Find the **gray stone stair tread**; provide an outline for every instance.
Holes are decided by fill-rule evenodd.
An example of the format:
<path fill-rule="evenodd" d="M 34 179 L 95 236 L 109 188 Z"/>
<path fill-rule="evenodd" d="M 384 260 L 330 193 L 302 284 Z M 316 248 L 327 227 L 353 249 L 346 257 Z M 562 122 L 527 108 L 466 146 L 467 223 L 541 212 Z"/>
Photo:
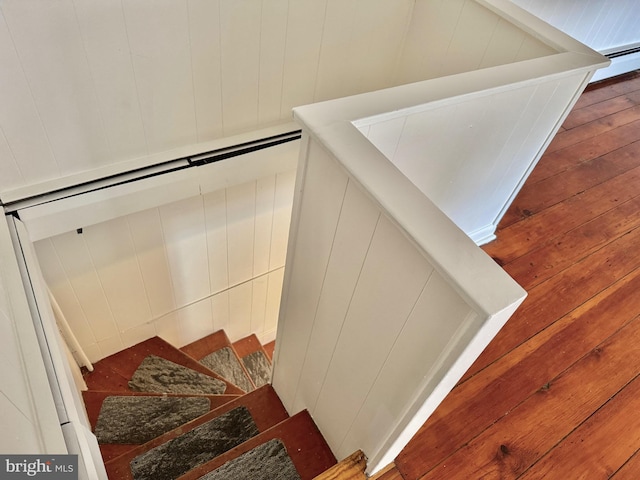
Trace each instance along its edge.
<path fill-rule="evenodd" d="M 199 480 L 253 480 L 257 479 L 264 480 L 300 480 L 300 476 L 290 458 L 282 441 L 278 439 L 273 439 L 257 447 L 226 463 L 217 469 L 202 476 Z"/>
<path fill-rule="evenodd" d="M 256 387 L 260 387 L 271 382 L 271 365 L 264 352 L 257 350 L 243 357 L 242 356 L 242 361 L 252 380 Z"/>
<path fill-rule="evenodd" d="M 230 347 L 224 347 L 211 353 L 200 360 L 202 364 L 219 375 L 240 388 L 246 392 L 254 391 L 255 387 L 247 376 L 236 355 Z"/>
<path fill-rule="evenodd" d="M 192 394 L 223 394 L 226 389 L 226 384 L 222 381 L 191 369 L 154 355 L 149 355 L 143 361 L 135 372 L 128 384 L 132 390 L 142 392 Z"/>
<path fill-rule="evenodd" d="M 129 463 L 134 480 L 171 480 L 231 449 L 258 434 L 258 429 L 250 413 L 246 407 L 240 406 L 146 452 L 136 457 Z"/>
<path fill-rule="evenodd" d="M 131 396 L 108 396 L 102 404 L 95 429 L 95 434 L 100 444 L 142 444 L 208 412 L 211 406 L 209 398 L 203 397 L 153 397 Z"/>

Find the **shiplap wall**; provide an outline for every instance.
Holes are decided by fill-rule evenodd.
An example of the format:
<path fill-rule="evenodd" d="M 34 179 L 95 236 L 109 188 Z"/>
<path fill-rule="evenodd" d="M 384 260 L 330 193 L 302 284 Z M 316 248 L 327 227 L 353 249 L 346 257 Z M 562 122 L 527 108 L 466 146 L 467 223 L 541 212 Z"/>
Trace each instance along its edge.
<path fill-rule="evenodd" d="M 290 171 L 121 217 L 84 228 L 81 235 L 74 231 L 36 242 L 36 251 L 44 276 L 80 343 L 92 362 L 155 335 L 159 335 L 178 347 L 224 327 L 232 341 L 255 332 L 265 342 L 274 338 L 278 312 L 286 250 L 295 173 Z"/>
<path fill-rule="evenodd" d="M 640 47 L 640 2 L 636 0 L 609 0 L 605 1 L 593 0 L 512 0 L 517 4 L 552 25 L 594 49 L 604 54 L 615 53 Z M 640 68 L 640 51 L 613 58 L 610 66 L 599 71 L 594 75 L 593 82 L 632 71 Z"/>
<path fill-rule="evenodd" d="M 636 0 L 511 0 L 516 4 L 520 6 L 594 49 L 601 52 L 623 48 L 640 43 L 640 3 Z"/>
<path fill-rule="evenodd" d="M 7 220 L 3 216 L 0 222 L 0 363 L 0 421 L 3 433 L 0 437 L 0 450 L 3 454 L 46 453 L 67 453 L 54 400 L 38 343 L 17 262 Z"/>
<path fill-rule="evenodd" d="M 395 84 L 402 84 L 531 59 L 556 53 L 557 51 L 537 39 L 473 0 L 417 0 L 413 11 L 405 45 L 401 54 Z"/>
<path fill-rule="evenodd" d="M 412 181 L 419 189 L 433 201 L 464 231 L 477 242 L 484 243 L 491 239 L 499 220 L 512 196 L 541 153 L 543 147 L 574 99 L 574 93 L 585 80 L 585 73 L 580 73 L 561 79 L 546 79 L 536 84 L 485 93 L 464 101 L 440 102 L 436 104 L 357 121 L 357 125 L 364 135 Z"/>
<path fill-rule="evenodd" d="M 14 327 L 13 314 L 8 296 L 4 286 L 5 280 L 0 271 L 0 361 L 2 365 L 0 372 L 0 421 L 6 434 L 0 435 L 0 450 L 5 454 L 18 454 L 26 452 L 43 452 L 43 447 L 40 437 L 36 416 L 33 411 L 18 341 Z"/>
<path fill-rule="evenodd" d="M 411 14 L 414 0 L 106 0 L 98 2 L 90 0 L 3 0 L 0 4 L 0 174 L 0 192 L 87 171 L 183 146 L 195 144 L 276 123 L 291 121 L 291 107 L 389 85 Z"/>

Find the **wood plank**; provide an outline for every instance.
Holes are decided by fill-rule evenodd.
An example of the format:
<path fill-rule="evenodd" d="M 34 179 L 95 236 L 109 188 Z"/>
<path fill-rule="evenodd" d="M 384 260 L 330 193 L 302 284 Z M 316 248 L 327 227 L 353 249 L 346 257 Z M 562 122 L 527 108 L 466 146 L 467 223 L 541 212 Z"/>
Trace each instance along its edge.
<path fill-rule="evenodd" d="M 629 275 L 550 326 L 456 387 L 428 420 L 396 459 L 396 464 L 404 478 L 417 479 L 443 461 L 485 430 L 552 379 L 597 346 L 602 341 L 636 316 L 640 306 L 640 298 L 634 294 L 640 287 L 640 271 L 635 271 L 633 275 Z M 609 321 L 602 322 L 603 317 Z"/>
<path fill-rule="evenodd" d="M 584 93 L 576 103 L 574 109 L 579 109 L 627 93 L 640 89 L 640 73 L 637 71 L 598 82 L 588 86 Z"/>
<path fill-rule="evenodd" d="M 610 243 L 593 254 L 568 268 L 559 274 L 531 289 L 529 295 L 520 308 L 487 347 L 468 371 L 463 378 L 468 377 L 549 325 L 601 292 L 605 292 L 614 282 L 635 271 L 640 265 L 640 255 L 634 252 L 640 249 L 634 248 L 640 240 L 640 229 L 636 229 L 628 234 Z"/>
<path fill-rule="evenodd" d="M 123 480 L 133 480 L 129 464 L 131 460 L 137 456 L 169 441 L 215 418 L 240 406 L 247 407 L 259 431 L 264 432 L 286 419 L 288 415 L 274 391 L 270 386 L 265 386 L 225 404 L 211 412 L 181 426 L 129 451 L 105 464 L 109 478 Z"/>
<path fill-rule="evenodd" d="M 366 458 L 363 452 L 359 450 L 317 476 L 316 476 L 314 480 L 366 480 L 367 478 L 365 473 L 366 463 Z"/>
<path fill-rule="evenodd" d="M 574 128 L 561 133 L 558 133 L 547 149 L 546 153 L 552 153 L 591 138 L 598 135 L 604 134 L 610 131 L 633 122 L 638 119 L 638 106 L 636 105 L 617 114 L 599 118 L 591 122 Z M 571 118 L 571 113 L 567 118 Z"/>
<path fill-rule="evenodd" d="M 564 270 L 618 238 L 640 226 L 640 216 L 636 214 L 640 209 L 640 197 L 620 204 L 615 208 L 563 235 L 556 237 L 550 242 L 540 248 L 533 250 L 503 267 L 513 277 L 518 279 L 518 283 L 525 289 L 529 289 Z"/>
<path fill-rule="evenodd" d="M 628 459 L 636 454 L 640 439 L 640 416 L 632 413 L 640 411 L 640 378 L 636 377 L 632 382 L 616 395 L 568 436 L 546 456 L 519 478 L 531 480 L 542 478 L 578 478 L 582 479 L 613 478 L 617 479 L 627 477 L 637 479 L 640 463 L 636 457 L 634 462 L 627 463 Z M 617 366 L 628 363 L 622 360 Z M 599 366 L 603 359 L 598 359 Z M 623 441 L 616 441 L 622 437 Z"/>
<path fill-rule="evenodd" d="M 303 411 L 297 414 L 222 455 L 180 477 L 179 480 L 196 480 L 206 473 L 215 469 L 227 462 L 271 439 L 279 439 L 283 442 L 292 461 L 302 480 L 310 480 L 335 464 L 336 460 L 307 411 Z"/>
<path fill-rule="evenodd" d="M 634 112 L 633 119 L 627 123 L 597 134 L 589 134 L 587 138 L 581 139 L 574 144 L 557 151 L 548 150 L 538 164 L 528 179 L 529 184 L 535 183 L 568 170 L 583 163 L 614 151 L 638 140 L 638 122 L 640 122 L 640 107 L 636 109 L 629 109 Z"/>
<path fill-rule="evenodd" d="M 640 374 L 640 365 L 636 362 L 629 362 L 628 358 L 640 355 L 640 318 L 636 318 L 557 377 L 550 379 L 525 401 L 508 412 L 489 428 L 420 479 L 429 480 L 459 478 L 517 478 L 523 473 L 546 452 L 571 432 L 575 425 L 584 421 L 604 403 L 627 385 L 629 378 L 633 378 Z M 550 460 L 549 468 L 543 468 L 535 474 L 523 478 L 557 478 L 586 478 L 570 468 L 582 462 L 591 467 L 597 467 L 602 459 L 602 453 L 598 454 L 595 449 L 602 449 L 606 442 L 586 442 L 573 451 L 575 457 L 562 456 L 562 462 Z M 639 380 L 636 386 L 622 397 L 628 399 L 630 393 L 635 392 L 635 401 L 617 415 L 619 421 L 609 423 L 607 435 L 608 440 L 614 435 L 612 428 L 622 428 L 625 421 L 620 417 L 629 417 L 628 412 L 637 410 L 640 400 L 637 394 L 640 384 Z M 632 415 L 636 419 L 626 418 L 627 428 L 640 426 L 640 416 Z M 592 468 L 590 478 L 598 478 L 598 468 Z M 640 439 L 640 430 L 636 428 L 633 438 Z M 622 454 L 624 449 L 610 448 Z M 595 429 L 584 428 L 595 435 Z M 588 454 L 594 455 L 588 462 Z M 633 453 L 635 447 L 624 458 Z M 577 390 L 582 393 L 576 398 Z"/>
<path fill-rule="evenodd" d="M 582 109 L 573 110 L 563 124 L 564 129 L 568 130 L 576 127 L 599 119 L 605 116 L 614 114 L 632 107 L 639 103 L 634 101 L 634 97 L 627 95 L 623 96 L 615 97 L 606 101 L 582 108 Z"/>
<path fill-rule="evenodd" d="M 640 140 L 600 157 L 584 162 L 560 175 L 555 175 L 534 183 L 526 183 L 501 221 L 501 226 L 507 226 L 523 218 L 543 210 L 563 200 L 586 190 L 637 167 L 640 161 Z"/>
<path fill-rule="evenodd" d="M 637 450 L 631 458 L 616 472 L 611 476 L 612 479 L 617 480 L 637 480 L 637 475 L 640 470 L 640 450 Z"/>
<path fill-rule="evenodd" d="M 545 245 L 559 235 L 570 231 L 625 202 L 637 197 L 640 193 L 636 186 L 640 179 L 640 167 L 636 167 L 597 186 L 571 197 L 536 214 L 525 218 L 518 222 L 498 229 L 498 239 L 484 246 L 483 250 L 490 255 L 501 265 L 505 265 L 541 245 Z"/>

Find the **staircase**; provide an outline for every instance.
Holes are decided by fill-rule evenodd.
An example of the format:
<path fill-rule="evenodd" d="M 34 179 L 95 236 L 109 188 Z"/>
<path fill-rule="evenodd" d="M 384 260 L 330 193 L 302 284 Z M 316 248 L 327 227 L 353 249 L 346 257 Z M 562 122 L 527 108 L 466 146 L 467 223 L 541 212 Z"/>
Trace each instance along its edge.
<path fill-rule="evenodd" d="M 93 372 L 84 372 L 88 389 L 83 395 L 91 427 L 98 439 L 109 480 L 155 480 L 172 479 L 189 480 L 262 479 L 266 480 L 347 479 L 365 479 L 365 459 L 358 451 L 339 465 L 307 411 L 289 416 L 270 384 L 271 356 L 254 335 L 232 344 L 222 330 L 178 349 L 157 336 L 97 362 Z"/>

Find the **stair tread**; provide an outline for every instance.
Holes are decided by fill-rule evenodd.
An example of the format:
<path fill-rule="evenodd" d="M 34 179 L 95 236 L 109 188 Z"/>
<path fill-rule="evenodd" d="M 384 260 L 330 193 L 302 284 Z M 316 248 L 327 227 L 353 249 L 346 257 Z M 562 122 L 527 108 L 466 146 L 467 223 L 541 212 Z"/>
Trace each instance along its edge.
<path fill-rule="evenodd" d="M 239 395 L 195 395 L 173 394 L 162 394 L 143 392 L 124 392 L 98 391 L 84 391 L 83 398 L 92 431 L 95 431 L 96 425 L 101 407 L 106 397 L 113 396 L 148 397 L 156 397 L 165 398 L 169 397 L 188 398 L 195 398 L 199 397 L 208 398 L 210 403 L 210 411 L 215 409 L 235 399 L 239 398 Z M 99 447 L 101 451 L 102 457 L 105 462 L 131 451 L 138 444 L 126 444 L 100 443 Z"/>
<path fill-rule="evenodd" d="M 289 455 L 283 442 L 279 439 L 271 439 L 259 445 L 202 476 L 200 480 L 254 480 L 258 478 L 262 480 L 302 480 Z"/>
<path fill-rule="evenodd" d="M 278 439 L 283 442 L 291 459 L 302 480 L 310 480 L 337 463 L 335 458 L 307 411 L 305 410 L 285 420 L 238 446 L 202 465 L 191 470 L 179 478 L 179 480 L 195 480 L 260 445 L 272 439 Z"/>
<path fill-rule="evenodd" d="M 249 375 L 253 383 L 258 387 L 271 382 L 271 361 L 268 355 L 255 333 L 233 343 L 233 345 L 241 359 L 243 364 Z"/>
<path fill-rule="evenodd" d="M 85 380 L 89 389 L 94 390 L 129 391 L 128 382 L 148 355 L 154 355 L 165 359 L 177 364 L 225 382 L 226 386 L 224 394 L 240 394 L 244 393 L 241 389 L 226 381 L 191 357 L 160 338 L 154 337 L 101 360 L 94 365 L 94 371 L 89 373 L 85 374 Z"/>
<path fill-rule="evenodd" d="M 220 330 L 187 345 L 182 347 L 181 350 L 224 378 L 246 392 L 253 391 L 256 387 L 224 331 Z"/>
<path fill-rule="evenodd" d="M 265 351 L 263 346 L 256 335 L 252 334 L 237 341 L 233 342 L 233 346 L 237 353 L 240 358 L 242 358 L 254 352 L 258 351 L 262 351 L 268 357 L 267 353 Z"/>
<path fill-rule="evenodd" d="M 180 436 L 185 434 L 218 417 L 225 414 L 238 407 L 244 406 L 248 409 L 259 432 L 263 432 L 279 422 L 287 418 L 288 416 L 278 397 L 270 386 L 266 386 L 255 391 L 237 398 L 206 414 L 142 445 L 135 447 L 129 451 L 105 463 L 107 470 L 110 479 L 133 479 L 130 463 L 133 459 Z"/>

